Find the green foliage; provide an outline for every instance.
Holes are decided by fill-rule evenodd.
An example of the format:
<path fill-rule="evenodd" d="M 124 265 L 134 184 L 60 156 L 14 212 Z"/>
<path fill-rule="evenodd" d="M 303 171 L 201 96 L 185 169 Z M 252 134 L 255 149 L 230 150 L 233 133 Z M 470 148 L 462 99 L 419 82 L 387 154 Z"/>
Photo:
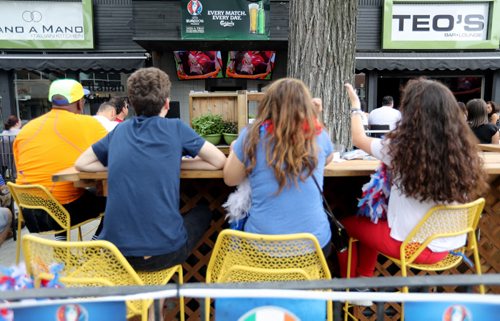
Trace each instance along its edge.
<path fill-rule="evenodd" d="M 223 133 L 223 126 L 224 122 L 221 115 L 206 114 L 201 116 L 197 117 L 192 120 L 192 126 L 195 131 L 200 135 L 221 134 Z"/>
<path fill-rule="evenodd" d="M 236 122 L 226 121 L 224 121 L 223 126 L 223 133 L 230 134 L 238 134 L 238 126 Z"/>

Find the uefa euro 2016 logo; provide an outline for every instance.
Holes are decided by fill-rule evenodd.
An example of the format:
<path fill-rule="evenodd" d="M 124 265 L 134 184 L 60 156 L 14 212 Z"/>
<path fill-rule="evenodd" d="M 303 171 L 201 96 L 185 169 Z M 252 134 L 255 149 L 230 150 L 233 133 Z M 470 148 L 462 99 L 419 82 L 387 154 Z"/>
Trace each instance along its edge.
<path fill-rule="evenodd" d="M 56 320 L 59 321 L 88 321 L 88 314 L 86 310 L 81 305 L 77 304 L 68 304 L 60 306 L 57 310 L 56 315 Z"/>
<path fill-rule="evenodd" d="M 442 319 L 444 321 L 472 321 L 472 316 L 470 312 L 465 306 L 459 305 L 452 305 L 447 308 L 444 312 Z"/>
<path fill-rule="evenodd" d="M 199 15 L 202 13 L 203 7 L 201 1 L 197 0 L 192 0 L 188 2 L 187 8 L 188 12 L 192 15 Z"/>

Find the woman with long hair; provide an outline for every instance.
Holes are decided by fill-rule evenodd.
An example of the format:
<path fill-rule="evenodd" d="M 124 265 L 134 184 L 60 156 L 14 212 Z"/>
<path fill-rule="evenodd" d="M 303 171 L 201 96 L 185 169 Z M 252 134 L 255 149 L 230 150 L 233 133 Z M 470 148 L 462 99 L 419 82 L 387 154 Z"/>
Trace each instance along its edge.
<path fill-rule="evenodd" d="M 476 136 L 480 143 L 485 144 L 499 144 L 499 132 L 497 126 L 489 122 L 488 115 L 487 106 L 486 102 L 482 99 L 473 99 L 468 101 L 466 105 L 468 113 L 468 122 L 473 132 Z"/>
<path fill-rule="evenodd" d="M 473 201 L 485 192 L 487 188 L 486 177 L 475 138 L 468 126 L 451 91 L 439 82 L 423 79 L 415 79 L 409 81 L 403 91 L 401 103 L 402 118 L 397 127 L 382 139 L 370 138 L 365 135 L 359 114 L 360 110 L 359 98 L 350 84 L 345 84 L 351 103 L 351 120 L 353 144 L 384 162 L 392 174 L 390 197 L 388 203 L 387 220 L 379 220 L 377 225 L 365 217 L 354 216 L 342 221 L 350 236 L 358 239 L 353 248 L 351 276 L 372 277 L 379 252 L 396 258 L 400 257 L 400 246 L 410 232 L 419 222 L 431 207 L 440 204 L 463 203 Z M 433 240 L 414 262 L 431 264 L 442 260 L 450 250 L 464 246 L 466 239 L 466 235 Z M 347 260 L 347 252 L 339 254 L 342 275 L 346 276 Z"/>
<path fill-rule="evenodd" d="M 251 188 L 251 205 L 244 231 L 262 234 L 286 234 L 308 232 L 316 236 L 323 250 L 328 253 L 331 234 L 328 220 L 323 208 L 321 194 L 314 181 L 314 178 L 322 189 L 324 166 L 333 159 L 333 147 L 328 135 L 316 117 L 320 108 L 318 100 L 313 100 L 307 87 L 302 81 L 290 78 L 283 78 L 273 83 L 268 89 L 258 107 L 257 116 L 253 124 L 241 132 L 238 138 L 233 144 L 232 149 L 224 168 L 224 180 L 227 185 L 236 186 L 248 177 Z"/>

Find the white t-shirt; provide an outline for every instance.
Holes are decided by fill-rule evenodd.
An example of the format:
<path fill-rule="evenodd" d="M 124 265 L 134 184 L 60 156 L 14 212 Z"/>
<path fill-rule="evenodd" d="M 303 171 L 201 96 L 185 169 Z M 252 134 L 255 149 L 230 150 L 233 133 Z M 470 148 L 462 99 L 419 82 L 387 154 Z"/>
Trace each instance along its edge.
<path fill-rule="evenodd" d="M 97 119 L 105 129 L 109 132 L 113 130 L 119 123 L 115 121 L 111 121 L 107 118 L 101 115 L 94 115 L 93 117 Z"/>
<path fill-rule="evenodd" d="M 392 130 L 396 127 L 396 123 L 401 119 L 401 115 L 400 111 L 391 107 L 386 106 L 382 106 L 370 112 L 368 121 L 370 125 L 389 125 L 390 130 Z"/>
<path fill-rule="evenodd" d="M 404 241 L 413 228 L 418 224 L 428 211 L 430 209 L 438 204 L 434 202 L 422 202 L 414 198 L 404 195 L 397 186 L 396 184 L 392 184 L 388 207 L 388 211 L 387 215 L 388 225 L 391 230 L 390 235 L 393 239 L 400 241 Z M 434 252 L 444 252 L 462 247 L 466 241 L 466 234 L 453 237 L 434 239 L 427 247 Z M 391 159 L 387 153 L 387 147 L 384 148 L 381 139 L 374 139 L 371 144 L 371 149 L 372 155 L 380 160 L 390 167 Z M 386 147 L 388 142 L 386 141 Z"/>

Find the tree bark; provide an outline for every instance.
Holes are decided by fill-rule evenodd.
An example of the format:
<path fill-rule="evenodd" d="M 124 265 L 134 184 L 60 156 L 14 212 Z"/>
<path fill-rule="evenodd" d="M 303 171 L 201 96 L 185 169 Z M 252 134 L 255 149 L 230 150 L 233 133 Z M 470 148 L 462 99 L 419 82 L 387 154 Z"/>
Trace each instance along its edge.
<path fill-rule="evenodd" d="M 351 147 L 350 118 L 348 99 L 343 84 L 347 81 L 353 83 L 355 71 L 356 38 L 357 0 L 290 0 L 289 23 L 288 61 L 287 70 L 288 76 L 300 79 L 309 86 L 314 97 L 320 97 L 323 101 L 323 120 L 329 132 L 333 142 Z"/>

